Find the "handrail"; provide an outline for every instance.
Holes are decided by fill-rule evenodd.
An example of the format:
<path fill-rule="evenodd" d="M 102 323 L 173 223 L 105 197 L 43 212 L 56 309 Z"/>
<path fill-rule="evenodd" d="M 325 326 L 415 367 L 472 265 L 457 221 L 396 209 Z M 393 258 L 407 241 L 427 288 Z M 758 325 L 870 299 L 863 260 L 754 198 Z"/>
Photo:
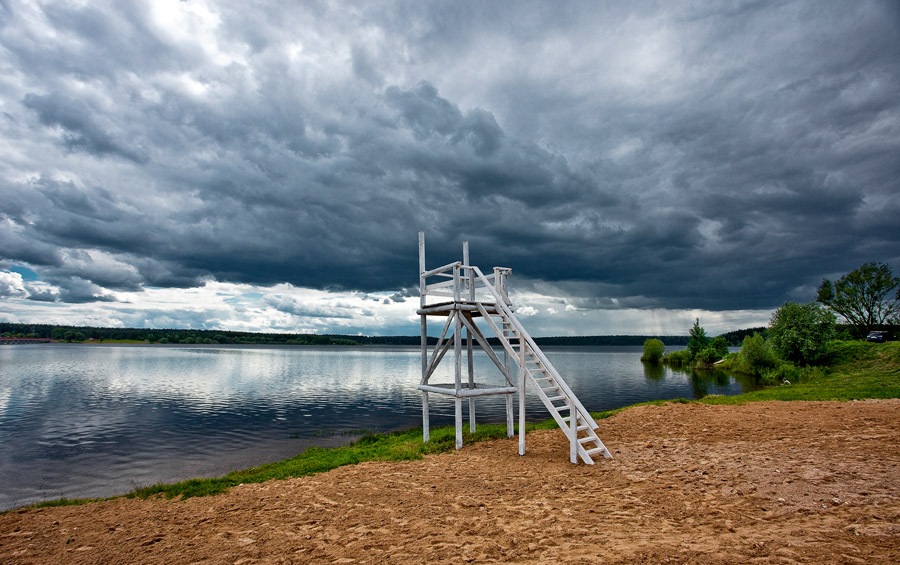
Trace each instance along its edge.
<path fill-rule="evenodd" d="M 441 273 L 447 271 L 451 270 L 462 265 L 461 261 L 458 261 L 427 271 L 420 273 L 420 278 L 427 278 Z"/>
<path fill-rule="evenodd" d="M 469 267 L 478 278 L 485 282 L 486 286 L 494 296 L 497 302 L 496 307 L 503 311 L 510 323 L 514 325 L 520 337 L 525 339 L 531 350 L 551 374 L 565 394 L 570 398 L 584 419 L 590 424 L 592 429 L 599 427 L 585 407 L 581 403 L 537 345 L 514 314 L 505 303 L 504 299 L 494 287 L 488 284 L 485 276 L 477 266 Z"/>

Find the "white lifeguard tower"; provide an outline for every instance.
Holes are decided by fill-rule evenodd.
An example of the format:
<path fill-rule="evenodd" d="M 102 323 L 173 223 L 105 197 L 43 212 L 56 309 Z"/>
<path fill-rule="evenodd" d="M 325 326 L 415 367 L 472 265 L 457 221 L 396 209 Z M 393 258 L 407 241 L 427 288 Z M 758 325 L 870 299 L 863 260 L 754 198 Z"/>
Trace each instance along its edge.
<path fill-rule="evenodd" d="M 570 462 L 593 464 L 595 454 L 611 459 L 611 455 L 596 433 L 597 424 L 515 316 L 507 292 L 507 280 L 512 269 L 495 267 L 491 275 L 484 275 L 478 267 L 469 264 L 468 242 L 463 242 L 463 259 L 431 270 L 426 268 L 424 232 L 419 232 L 420 307 L 417 312 L 421 318 L 422 376 L 418 389 L 422 392 L 423 412 L 423 440 L 429 441 L 429 398 L 431 394 L 451 396 L 455 402 L 456 449 L 461 449 L 463 442 L 462 400 L 467 398 L 470 432 L 475 432 L 475 401 L 478 396 L 501 395 L 506 396 L 507 436 L 514 437 L 513 397 L 518 395 L 519 417 L 519 455 L 525 455 L 525 405 L 526 383 L 530 385 L 570 441 Z M 490 375 L 475 375 L 474 357 L 476 350 L 484 352 L 497 368 L 499 374 L 489 381 Z M 436 370 L 452 346 L 453 352 L 454 382 L 436 382 Z M 428 321 L 430 317 L 444 318 L 443 327 L 433 348 L 428 345 Z M 502 350 L 501 356 L 495 351 L 485 335 L 497 337 Z M 441 297 L 441 301 L 429 301 L 429 297 Z M 464 378 L 463 361 L 464 356 L 466 368 Z"/>

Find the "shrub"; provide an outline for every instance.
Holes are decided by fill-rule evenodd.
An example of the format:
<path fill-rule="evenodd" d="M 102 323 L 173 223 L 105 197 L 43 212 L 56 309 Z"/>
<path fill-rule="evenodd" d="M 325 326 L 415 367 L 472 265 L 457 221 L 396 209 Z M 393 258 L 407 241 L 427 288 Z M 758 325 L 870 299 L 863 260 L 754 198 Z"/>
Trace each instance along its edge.
<path fill-rule="evenodd" d="M 709 346 L 699 351 L 693 358 L 694 366 L 701 368 L 709 368 L 722 357 L 715 348 L 711 346 Z"/>
<path fill-rule="evenodd" d="M 665 352 L 665 344 L 659 339 L 652 338 L 645 340 L 643 347 L 643 354 L 640 361 L 651 363 L 659 363 Z"/>
<path fill-rule="evenodd" d="M 691 355 L 688 349 L 683 350 L 668 352 L 662 357 L 662 362 L 674 367 L 689 366 L 691 361 Z"/>

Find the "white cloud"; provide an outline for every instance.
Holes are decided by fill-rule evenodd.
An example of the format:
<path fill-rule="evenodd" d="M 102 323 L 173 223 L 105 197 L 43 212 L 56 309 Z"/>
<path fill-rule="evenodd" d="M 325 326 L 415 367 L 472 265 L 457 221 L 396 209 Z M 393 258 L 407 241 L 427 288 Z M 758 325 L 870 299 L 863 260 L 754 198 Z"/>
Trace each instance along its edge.
<path fill-rule="evenodd" d="M 530 317 L 534 316 L 538 314 L 538 310 L 532 306 L 528 305 L 529 306 L 523 306 L 516 308 L 515 312 L 517 316 L 522 317 Z"/>
<path fill-rule="evenodd" d="M 27 297 L 28 293 L 25 287 L 21 274 L 14 272 L 8 272 L 0 271 L 0 298 L 13 297 Z"/>
<path fill-rule="evenodd" d="M 74 325 L 103 325 L 122 327 L 219 329 L 223 330 L 280 333 L 321 333 L 388 335 L 415 335 L 418 330 L 415 304 L 380 300 L 396 293 L 382 293 L 330 292 L 300 288 L 285 284 L 268 287 L 210 281 L 198 287 L 184 289 L 168 288 L 146 288 L 141 291 L 115 292 L 116 303 L 88 303 L 61 305 L 57 302 L 33 302 L 25 299 L 30 295 L 18 273 L 0 273 L 0 289 L 7 289 L 7 297 L 4 303 L 8 320 L 25 322 L 39 320 L 43 323 Z M 33 285 L 45 292 L 58 294 L 58 290 L 38 281 Z"/>

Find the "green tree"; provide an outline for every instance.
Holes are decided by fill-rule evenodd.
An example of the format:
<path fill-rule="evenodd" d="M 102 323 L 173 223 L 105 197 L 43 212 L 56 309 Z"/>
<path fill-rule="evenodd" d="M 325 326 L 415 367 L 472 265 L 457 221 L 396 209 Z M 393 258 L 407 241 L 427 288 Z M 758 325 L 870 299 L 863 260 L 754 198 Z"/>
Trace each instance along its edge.
<path fill-rule="evenodd" d="M 714 350 L 718 357 L 717 360 L 725 357 L 728 353 L 728 341 L 722 336 L 717 336 L 710 341 L 710 347 Z"/>
<path fill-rule="evenodd" d="M 829 279 L 823 279 L 818 291 L 817 300 L 845 319 L 854 329 L 860 338 L 872 329 L 878 326 L 900 322 L 900 277 L 894 277 L 890 267 L 884 263 L 869 262 L 832 283 Z"/>
<path fill-rule="evenodd" d="M 756 376 L 760 376 L 766 371 L 776 367 L 778 364 L 778 359 L 768 342 L 765 341 L 762 335 L 755 332 L 752 336 L 745 337 L 742 343 L 738 358 L 737 369 L 741 372 L 751 374 Z"/>
<path fill-rule="evenodd" d="M 775 353 L 782 359 L 801 365 L 809 365 L 818 360 L 824 353 L 826 344 L 834 335 L 836 320 L 833 314 L 815 303 L 802 304 L 787 302 L 775 311 L 769 325 L 769 340 Z"/>
<path fill-rule="evenodd" d="M 643 354 L 640 360 L 646 362 L 655 364 L 660 362 L 661 359 L 665 352 L 665 345 L 661 340 L 654 338 L 645 340 L 643 347 Z"/>
<path fill-rule="evenodd" d="M 704 329 L 699 324 L 699 320 L 697 317 L 689 333 L 689 339 L 687 347 L 692 359 L 701 351 L 709 345 L 709 338 Z"/>

